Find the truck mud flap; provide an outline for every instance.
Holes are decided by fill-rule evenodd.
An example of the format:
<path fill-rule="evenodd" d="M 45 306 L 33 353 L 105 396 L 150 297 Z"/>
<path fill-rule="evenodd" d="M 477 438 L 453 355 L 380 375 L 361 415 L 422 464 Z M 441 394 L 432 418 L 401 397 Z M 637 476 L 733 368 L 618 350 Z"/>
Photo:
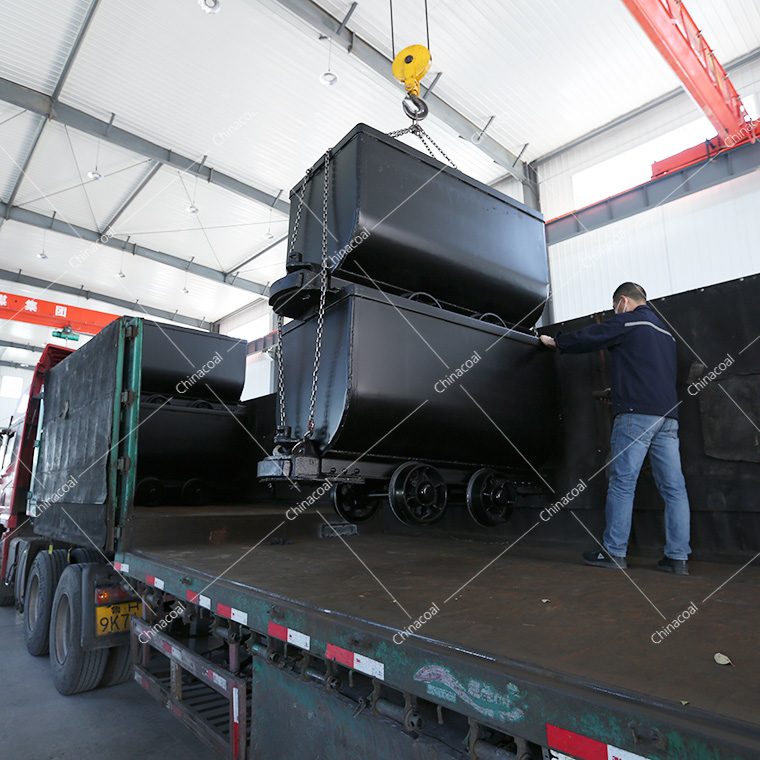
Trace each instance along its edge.
<path fill-rule="evenodd" d="M 221 756 L 230 760 L 243 760 L 247 759 L 248 731 L 248 702 L 245 680 L 234 675 L 152 627 L 142 619 L 133 616 L 131 623 L 131 645 L 135 679 L 150 695 L 163 704 L 184 724 L 208 744 Z"/>

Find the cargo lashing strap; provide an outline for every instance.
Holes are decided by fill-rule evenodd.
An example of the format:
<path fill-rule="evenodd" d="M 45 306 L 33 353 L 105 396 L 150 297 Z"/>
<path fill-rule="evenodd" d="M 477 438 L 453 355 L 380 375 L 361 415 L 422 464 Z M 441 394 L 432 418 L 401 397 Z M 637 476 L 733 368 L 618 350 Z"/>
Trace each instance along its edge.
<path fill-rule="evenodd" d="M 320 282 L 320 288 L 317 312 L 317 320 L 313 374 L 307 428 L 302 437 L 301 442 L 311 440 L 315 429 L 315 419 L 316 401 L 323 337 L 328 275 L 327 235 L 330 171 L 330 149 L 324 154 L 324 184 L 323 195 Z M 278 369 L 279 425 L 278 436 L 288 437 L 288 430 L 285 423 L 285 400 L 283 338 L 283 315 L 278 313 Z M 311 167 L 307 172 L 301 189 L 291 241 L 291 249 L 289 253 L 292 253 L 298 233 L 304 204 L 306 185 L 311 177 Z"/>

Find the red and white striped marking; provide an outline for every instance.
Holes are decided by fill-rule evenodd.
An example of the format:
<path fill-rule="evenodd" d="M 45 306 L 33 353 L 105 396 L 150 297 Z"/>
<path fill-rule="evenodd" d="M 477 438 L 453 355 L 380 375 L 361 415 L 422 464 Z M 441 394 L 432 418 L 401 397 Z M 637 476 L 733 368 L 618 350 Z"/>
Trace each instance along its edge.
<path fill-rule="evenodd" d="M 164 581 L 157 577 L 150 575 L 146 575 L 146 583 L 160 590 L 164 590 Z"/>
<path fill-rule="evenodd" d="M 124 573 L 129 573 L 129 563 L 114 562 L 112 567 L 118 571 Z"/>
<path fill-rule="evenodd" d="M 239 746 L 240 736 L 239 731 L 240 727 L 239 712 L 239 691 L 237 686 L 233 686 L 232 691 L 233 721 L 233 757 L 239 757 Z"/>
<path fill-rule="evenodd" d="M 227 683 L 226 678 L 209 668 L 206 672 L 207 677 L 210 679 L 220 687 L 226 691 L 227 689 Z"/>
<path fill-rule="evenodd" d="M 310 650 L 310 636 L 307 635 L 293 629 L 288 628 L 272 621 L 268 622 L 268 633 L 269 635 L 299 647 L 306 650 Z"/>
<path fill-rule="evenodd" d="M 378 661 L 363 655 L 349 651 L 328 643 L 326 650 L 326 658 L 340 663 L 350 668 L 376 678 L 384 680 L 384 664 Z"/>
<path fill-rule="evenodd" d="M 186 598 L 189 602 L 198 604 L 200 606 L 209 610 L 211 610 L 211 599 L 204 595 L 187 589 Z"/>
<path fill-rule="evenodd" d="M 247 613 L 232 607 L 218 603 L 216 613 L 231 620 L 240 623 L 244 625 L 248 625 L 248 617 Z"/>
<path fill-rule="evenodd" d="M 645 757 L 581 735 L 571 731 L 547 724 L 547 743 L 549 748 L 559 751 L 579 760 L 650 760 Z"/>

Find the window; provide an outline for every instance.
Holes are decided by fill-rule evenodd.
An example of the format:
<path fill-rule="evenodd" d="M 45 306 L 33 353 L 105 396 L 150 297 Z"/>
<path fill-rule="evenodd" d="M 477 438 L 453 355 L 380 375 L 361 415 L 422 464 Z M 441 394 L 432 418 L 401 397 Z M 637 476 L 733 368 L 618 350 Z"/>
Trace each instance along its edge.
<path fill-rule="evenodd" d="M 715 136 L 715 129 L 705 116 L 607 160 L 576 173 L 572 178 L 574 207 L 579 209 L 651 180 L 651 165 L 655 162 L 677 154 Z M 751 96 L 743 100 L 750 115 L 754 117 L 757 111 L 755 96 Z"/>
<path fill-rule="evenodd" d="M 228 331 L 225 333 L 231 337 L 245 340 L 249 342 L 265 336 L 271 332 L 270 314 L 266 313 L 259 317 L 238 327 Z"/>

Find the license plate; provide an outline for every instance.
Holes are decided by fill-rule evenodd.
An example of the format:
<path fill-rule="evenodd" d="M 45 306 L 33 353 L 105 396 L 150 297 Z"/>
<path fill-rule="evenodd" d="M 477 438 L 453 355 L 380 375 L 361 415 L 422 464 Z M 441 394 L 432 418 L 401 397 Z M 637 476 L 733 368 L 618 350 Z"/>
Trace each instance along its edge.
<path fill-rule="evenodd" d="M 141 613 L 143 604 L 139 601 L 131 601 L 110 605 L 100 606 L 96 607 L 96 632 L 99 636 L 128 631 L 130 628 L 130 619 L 132 615 Z"/>

